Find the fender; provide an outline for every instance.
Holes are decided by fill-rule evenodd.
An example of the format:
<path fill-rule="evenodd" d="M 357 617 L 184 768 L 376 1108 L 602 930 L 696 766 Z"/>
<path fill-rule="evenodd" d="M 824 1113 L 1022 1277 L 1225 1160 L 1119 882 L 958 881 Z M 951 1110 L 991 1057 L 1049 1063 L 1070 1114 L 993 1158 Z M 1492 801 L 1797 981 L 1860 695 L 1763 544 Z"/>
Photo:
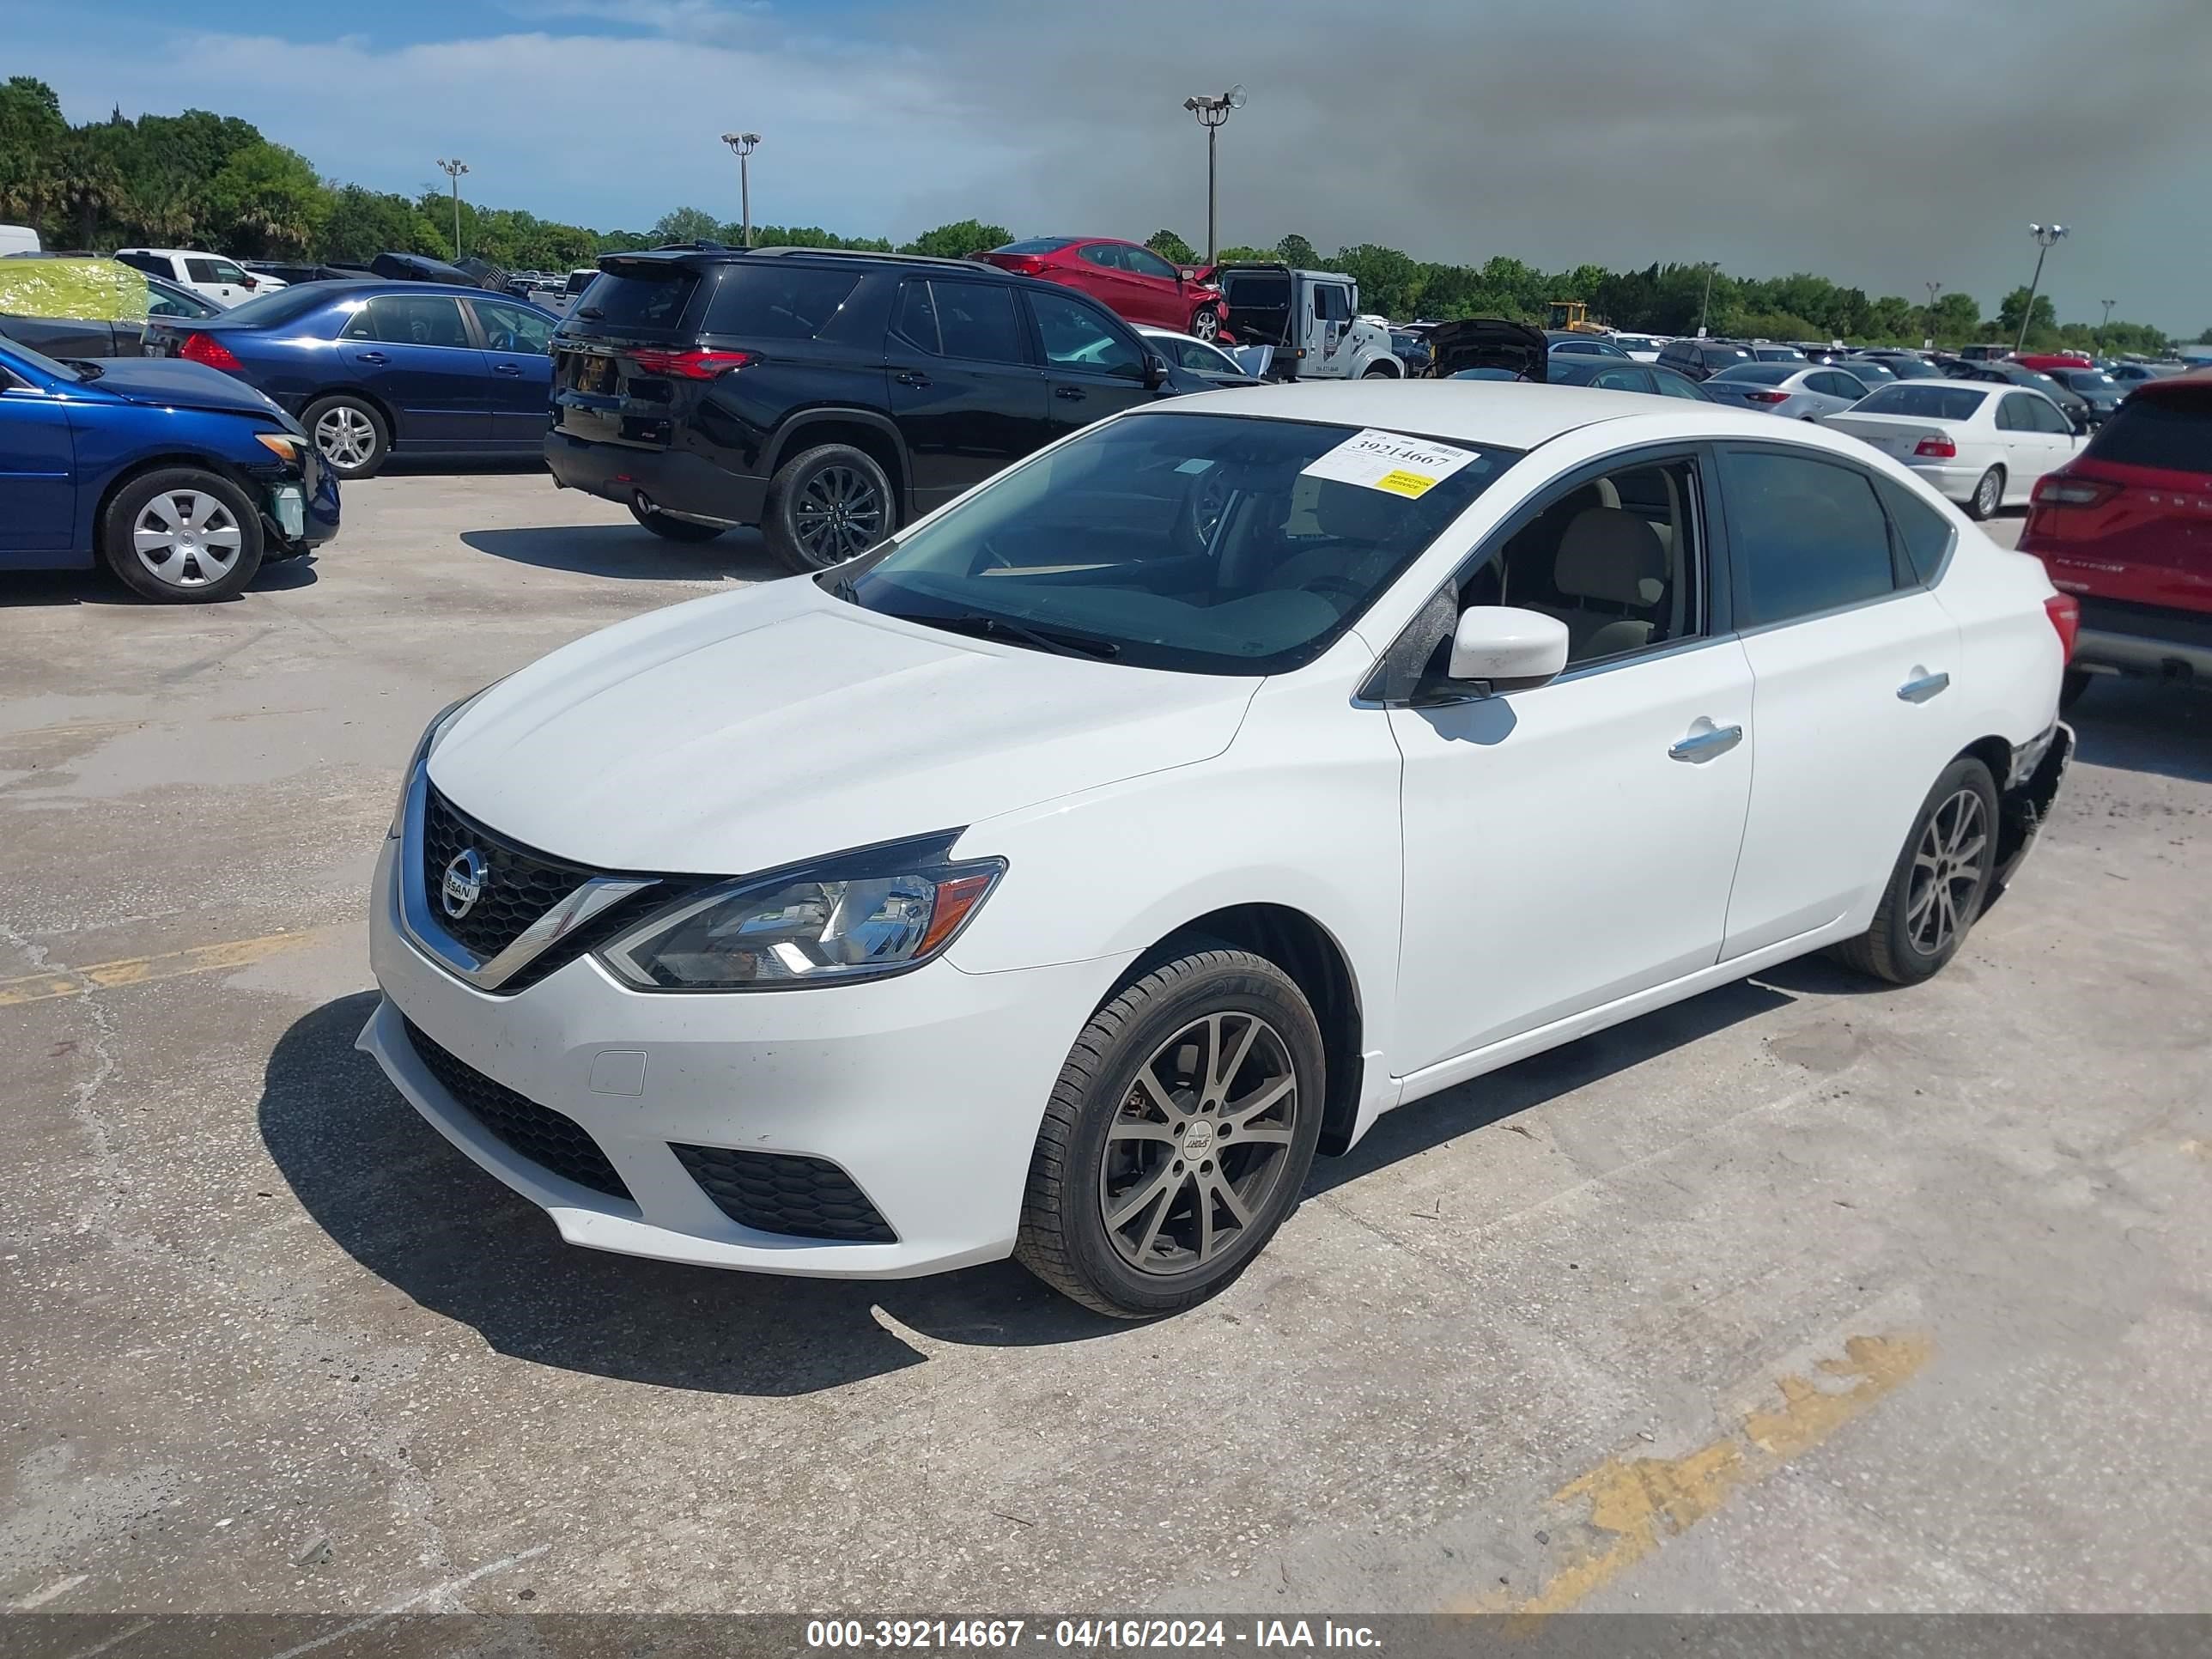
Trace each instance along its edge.
<path fill-rule="evenodd" d="M 763 469 L 763 477 L 771 477 L 788 457 L 810 446 L 800 441 L 808 428 L 829 423 L 865 426 L 884 435 L 896 455 L 899 476 L 893 481 L 910 516 L 912 507 L 912 470 L 904 439 L 895 422 L 882 412 L 862 406 L 832 405 L 810 408 L 792 416 L 778 428 Z"/>

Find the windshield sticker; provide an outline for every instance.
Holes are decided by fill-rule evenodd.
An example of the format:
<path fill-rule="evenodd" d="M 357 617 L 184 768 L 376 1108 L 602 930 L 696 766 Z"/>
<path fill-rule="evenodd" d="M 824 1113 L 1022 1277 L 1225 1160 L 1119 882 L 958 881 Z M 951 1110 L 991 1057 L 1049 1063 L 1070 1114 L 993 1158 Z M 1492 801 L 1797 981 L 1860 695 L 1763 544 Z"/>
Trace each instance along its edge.
<path fill-rule="evenodd" d="M 1301 469 L 1301 476 L 1346 483 L 1416 500 L 1445 478 L 1479 459 L 1477 452 L 1380 429 L 1367 428 Z"/>

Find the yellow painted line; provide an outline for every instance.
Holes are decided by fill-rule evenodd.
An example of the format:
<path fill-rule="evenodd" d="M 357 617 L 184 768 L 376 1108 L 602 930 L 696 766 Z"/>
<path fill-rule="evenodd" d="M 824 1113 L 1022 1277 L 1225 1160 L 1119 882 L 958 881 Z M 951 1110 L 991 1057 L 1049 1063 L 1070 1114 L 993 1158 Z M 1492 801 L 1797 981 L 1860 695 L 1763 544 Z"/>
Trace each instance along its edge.
<path fill-rule="evenodd" d="M 159 955 L 124 959 L 76 968 L 64 968 L 0 981 L 0 1008 L 185 975 L 245 967 L 276 954 L 313 941 L 327 929 L 307 929 L 257 938 L 204 945 Z"/>
<path fill-rule="evenodd" d="M 1922 1370 L 1933 1351 L 1924 1336 L 1855 1336 L 1845 1343 L 1845 1358 L 1820 1361 L 1821 1382 L 1790 1374 L 1779 1378 L 1780 1407 L 1747 1413 L 1740 1429 L 1681 1457 L 1613 1457 L 1559 1490 L 1552 1503 L 1583 1513 L 1583 1520 L 1556 1522 L 1569 1535 L 1562 1562 L 1533 1594 L 1517 1599 L 1502 1593 L 1480 1598 L 1455 1610 L 1514 1614 L 1510 1629 L 1525 1634 L 1537 1620 L 1571 1609 L 1638 1562 L 1718 1510 L 1730 1497 L 1821 1443 Z"/>

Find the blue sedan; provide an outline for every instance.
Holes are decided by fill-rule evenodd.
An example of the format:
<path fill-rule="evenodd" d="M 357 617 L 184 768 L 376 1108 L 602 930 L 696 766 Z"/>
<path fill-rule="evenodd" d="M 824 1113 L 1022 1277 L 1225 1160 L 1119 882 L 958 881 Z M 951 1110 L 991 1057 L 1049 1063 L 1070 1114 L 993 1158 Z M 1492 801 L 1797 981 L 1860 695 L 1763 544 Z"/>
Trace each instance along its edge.
<path fill-rule="evenodd" d="M 264 562 L 304 554 L 337 533 L 339 513 L 337 486 L 297 422 L 251 387 L 199 364 L 129 358 L 59 362 L 0 338 L 0 570 L 70 569 L 102 564 L 143 597 L 168 602 L 227 599 L 248 585 Z"/>
<path fill-rule="evenodd" d="M 538 456 L 550 423 L 550 335 L 559 319 L 538 307 L 478 289 L 410 282 L 323 282 L 301 284 L 256 298 L 204 321 L 149 323 L 144 347 L 149 356 L 179 357 L 222 369 L 266 393 L 303 422 L 329 467 L 343 479 L 371 477 L 392 455 Z"/>

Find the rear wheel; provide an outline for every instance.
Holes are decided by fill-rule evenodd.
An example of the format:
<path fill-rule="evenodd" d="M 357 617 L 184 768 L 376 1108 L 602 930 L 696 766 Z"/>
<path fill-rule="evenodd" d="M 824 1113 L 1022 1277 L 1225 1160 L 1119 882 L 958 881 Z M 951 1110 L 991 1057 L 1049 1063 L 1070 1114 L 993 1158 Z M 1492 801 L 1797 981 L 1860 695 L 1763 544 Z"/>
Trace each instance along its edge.
<path fill-rule="evenodd" d="M 262 562 L 264 541 L 259 514 L 243 490 L 222 476 L 197 468 L 170 468 L 135 478 L 117 493 L 101 516 L 99 551 L 105 563 L 121 580 L 143 597 L 162 602 L 210 602 L 230 598 L 252 581 Z"/>
<path fill-rule="evenodd" d="M 1992 466 L 1983 474 L 1966 507 L 1968 516 L 1977 521 L 1986 520 L 1998 510 L 2002 501 L 2004 482 L 2002 468 Z"/>
<path fill-rule="evenodd" d="M 391 432 L 381 413 L 371 404 L 349 395 L 337 394 L 316 400 L 305 411 L 301 418 L 325 463 L 342 479 L 367 478 L 380 470 L 390 454 Z"/>
<path fill-rule="evenodd" d="M 1215 1293 L 1240 1273 L 1297 1203 L 1317 1143 L 1325 1084 L 1324 1050 L 1314 1014 L 1297 986 L 1271 961 L 1226 947 L 1195 950 L 1134 981 L 1100 1009 L 1077 1039 L 1048 1102 L 1033 1157 L 1015 1255 L 1039 1279 L 1094 1310 L 1120 1318 L 1151 1317 L 1182 1310 Z"/>
<path fill-rule="evenodd" d="M 699 523 L 641 508 L 633 501 L 629 510 L 641 526 L 662 538 L 681 544 L 701 544 L 713 540 L 723 533 L 724 526 Z"/>
<path fill-rule="evenodd" d="M 1994 866 L 1999 805 L 1996 785 L 1989 768 L 1978 759 L 1965 757 L 1948 766 L 1923 805 L 1867 933 L 1837 947 L 1835 954 L 1850 966 L 1894 984 L 1912 984 L 1930 978 L 1951 959 L 1982 910 Z"/>
<path fill-rule="evenodd" d="M 890 481 L 880 466 L 866 453 L 847 445 L 828 444 L 805 450 L 777 469 L 767 492 L 762 529 L 770 550 L 794 570 L 808 574 L 839 564 L 870 549 L 896 527 L 896 512 Z"/>

